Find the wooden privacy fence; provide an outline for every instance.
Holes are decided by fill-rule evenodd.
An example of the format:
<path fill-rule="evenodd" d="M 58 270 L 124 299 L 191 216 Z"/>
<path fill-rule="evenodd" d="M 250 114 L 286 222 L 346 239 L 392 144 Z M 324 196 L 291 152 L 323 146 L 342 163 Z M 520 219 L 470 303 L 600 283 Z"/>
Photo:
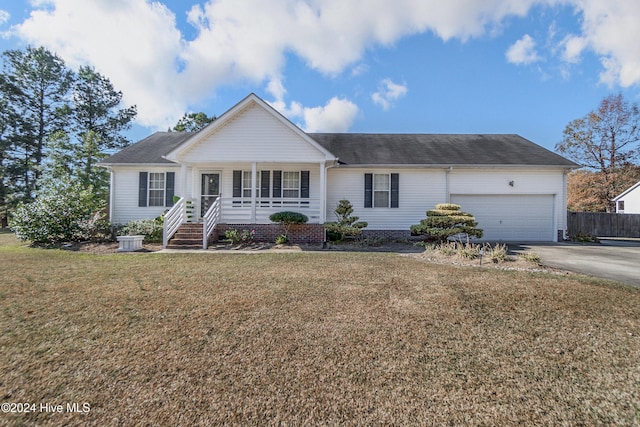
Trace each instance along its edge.
<path fill-rule="evenodd" d="M 567 231 L 569 236 L 575 236 L 581 234 L 589 234 L 600 237 L 621 237 L 640 238 L 640 214 L 624 214 L 610 213 L 588 212 L 568 212 L 567 223 Z"/>

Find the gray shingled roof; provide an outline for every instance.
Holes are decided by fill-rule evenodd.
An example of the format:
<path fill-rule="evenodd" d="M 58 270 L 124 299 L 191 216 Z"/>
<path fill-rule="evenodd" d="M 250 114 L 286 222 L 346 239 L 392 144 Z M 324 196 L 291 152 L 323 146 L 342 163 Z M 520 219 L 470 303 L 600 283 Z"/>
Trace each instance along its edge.
<path fill-rule="evenodd" d="M 194 132 L 157 132 L 127 147 L 101 162 L 106 165 L 115 164 L 161 164 L 166 163 L 170 164 L 175 162 L 167 160 L 163 157 L 192 136 Z"/>
<path fill-rule="evenodd" d="M 518 165 L 576 167 L 576 164 L 520 136 L 513 134 L 491 134 L 485 135 L 463 134 L 366 134 L 344 133 L 316 133 L 308 135 L 337 157 L 342 164 L 351 165 Z M 158 132 L 126 148 L 103 161 L 102 164 L 151 164 L 174 163 L 162 158 L 188 139 L 194 133 L 178 132 Z"/>
<path fill-rule="evenodd" d="M 487 134 L 483 135 L 467 134 L 373 134 L 326 133 L 308 135 L 339 158 L 340 162 L 347 165 L 519 165 L 576 167 L 576 164 L 518 135 L 512 134 Z"/>

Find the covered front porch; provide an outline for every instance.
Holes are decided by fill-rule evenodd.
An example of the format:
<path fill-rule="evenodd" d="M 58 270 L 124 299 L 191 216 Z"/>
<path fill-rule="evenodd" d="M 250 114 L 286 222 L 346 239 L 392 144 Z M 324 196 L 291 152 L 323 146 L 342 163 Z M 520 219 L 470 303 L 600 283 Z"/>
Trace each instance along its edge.
<path fill-rule="evenodd" d="M 240 224 L 248 226 L 252 224 L 271 224 L 269 217 L 274 213 L 284 211 L 295 211 L 307 216 L 309 224 L 321 224 L 325 223 L 326 177 L 327 166 L 324 162 L 318 163 L 252 163 L 182 165 L 177 182 L 181 183 L 176 190 L 176 201 L 173 207 L 165 214 L 164 221 L 163 246 L 167 246 L 170 240 L 183 223 L 198 224 L 202 226 L 202 247 L 206 249 L 210 237 L 218 224 Z"/>

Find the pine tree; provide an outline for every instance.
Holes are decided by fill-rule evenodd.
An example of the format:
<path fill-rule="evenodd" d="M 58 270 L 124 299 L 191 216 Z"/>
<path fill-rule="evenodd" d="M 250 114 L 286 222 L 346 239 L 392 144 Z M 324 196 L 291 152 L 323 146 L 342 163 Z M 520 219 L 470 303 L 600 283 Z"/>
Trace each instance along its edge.
<path fill-rule="evenodd" d="M 124 108 L 122 104 L 122 92 L 116 91 L 109 79 L 96 72 L 92 67 L 84 66 L 79 69 L 73 88 L 72 127 L 74 142 L 69 146 L 71 153 L 73 174 L 86 185 L 92 185 L 94 190 L 106 194 L 108 182 L 108 175 L 106 170 L 95 165 L 107 156 L 109 152 L 126 146 L 131 142 L 123 136 L 122 132 L 130 128 L 137 114 L 137 110 L 135 106 Z"/>
<path fill-rule="evenodd" d="M 12 133 L 10 137 L 10 146 L 8 150 L 8 169 L 14 192 L 19 193 L 18 197 L 27 200 L 32 198 L 37 187 L 37 181 L 42 174 L 45 157 L 45 147 L 48 139 L 54 132 L 64 129 L 70 110 L 67 97 L 73 78 L 73 73 L 67 69 L 61 58 L 42 47 L 36 48 L 28 47 L 25 51 L 11 50 L 2 53 L 5 60 L 1 85 L 2 95 L 10 104 L 9 108 L 13 113 Z"/>

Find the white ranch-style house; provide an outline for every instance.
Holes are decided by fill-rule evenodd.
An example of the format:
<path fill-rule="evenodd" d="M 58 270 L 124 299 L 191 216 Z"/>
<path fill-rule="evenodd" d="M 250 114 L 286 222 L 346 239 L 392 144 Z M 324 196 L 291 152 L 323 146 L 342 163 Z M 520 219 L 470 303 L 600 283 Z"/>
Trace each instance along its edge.
<path fill-rule="evenodd" d="M 615 202 L 616 209 L 616 213 L 640 214 L 640 181 L 624 191 L 612 200 Z"/>
<path fill-rule="evenodd" d="M 348 199 L 355 208 L 354 214 L 367 223 L 366 234 L 393 237 L 408 237 L 411 224 L 417 224 L 435 204 L 447 202 L 460 204 L 463 210 L 474 214 L 484 232 L 483 240 L 502 241 L 556 241 L 563 236 L 566 225 L 566 175 L 576 164 L 517 135 L 305 133 L 255 94 L 251 94 L 198 133 L 158 132 L 122 150 L 101 163 L 111 171 L 110 217 L 113 224 L 123 224 L 133 220 L 154 218 L 169 210 L 165 217 L 165 246 L 179 228 L 200 231 L 204 248 L 211 236 L 230 228 L 256 230 L 256 237 L 272 240 L 280 231 L 268 218 L 273 213 L 286 210 L 304 213 L 309 219 L 308 225 L 298 228 L 292 238 L 300 242 L 322 242 L 324 238 L 323 222 L 335 220 L 333 212 L 341 199 Z"/>

